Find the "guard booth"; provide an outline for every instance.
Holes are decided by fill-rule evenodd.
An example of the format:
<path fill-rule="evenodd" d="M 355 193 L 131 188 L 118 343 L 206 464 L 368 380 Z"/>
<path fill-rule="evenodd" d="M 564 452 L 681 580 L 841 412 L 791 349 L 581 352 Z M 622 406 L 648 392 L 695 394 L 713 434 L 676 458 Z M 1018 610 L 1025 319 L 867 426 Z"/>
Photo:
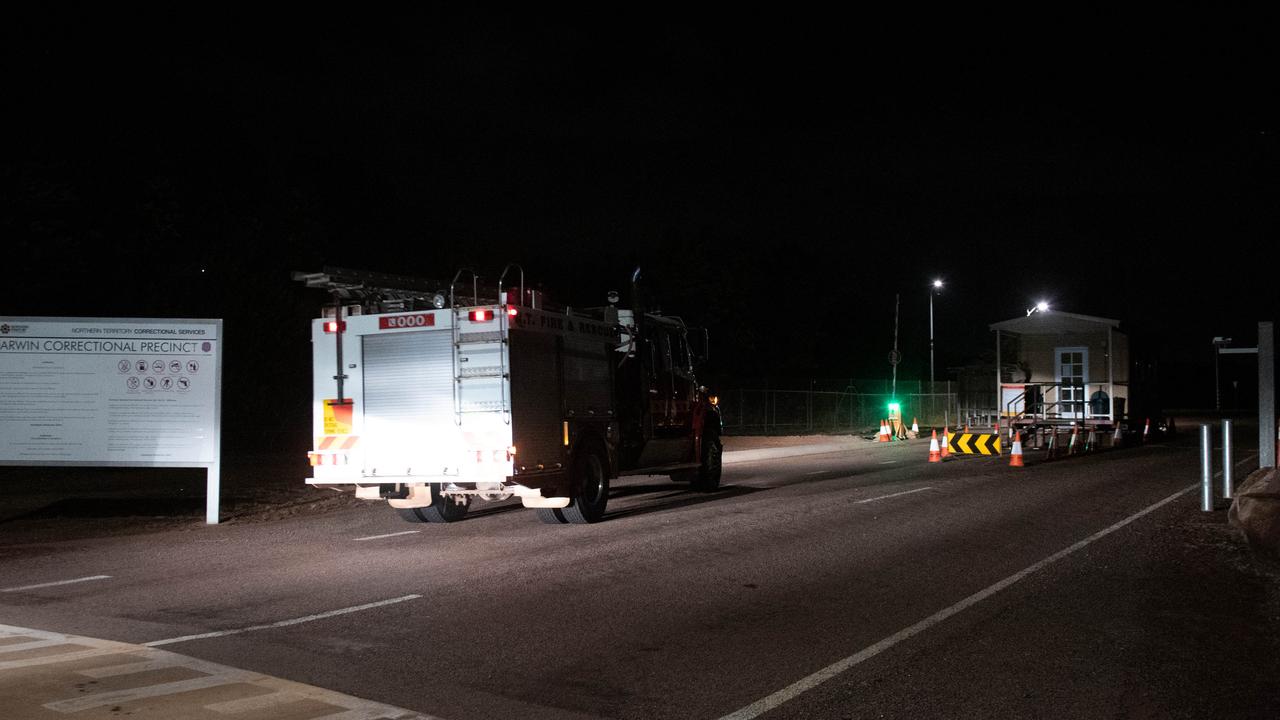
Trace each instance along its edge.
<path fill-rule="evenodd" d="M 989 325 L 996 335 L 996 352 L 998 413 L 1008 427 L 1030 430 L 1044 427 L 1077 425 L 1109 430 L 1124 420 L 1130 396 L 1128 337 L 1119 330 L 1120 320 L 1047 310 Z"/>

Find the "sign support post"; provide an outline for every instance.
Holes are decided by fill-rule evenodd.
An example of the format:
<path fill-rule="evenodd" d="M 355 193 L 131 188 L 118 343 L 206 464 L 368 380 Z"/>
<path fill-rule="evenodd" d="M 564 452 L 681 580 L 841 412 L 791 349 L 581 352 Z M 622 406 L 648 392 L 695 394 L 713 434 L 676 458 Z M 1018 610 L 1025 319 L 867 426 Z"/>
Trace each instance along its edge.
<path fill-rule="evenodd" d="M 1276 445 L 1277 439 L 1275 393 L 1275 358 L 1274 325 L 1271 321 L 1259 322 L 1258 329 L 1259 414 L 1259 468 L 1276 467 Z"/>
<path fill-rule="evenodd" d="M 220 500 L 220 462 L 210 463 L 207 469 L 207 490 L 206 513 L 206 523 L 212 525 L 219 523 Z"/>

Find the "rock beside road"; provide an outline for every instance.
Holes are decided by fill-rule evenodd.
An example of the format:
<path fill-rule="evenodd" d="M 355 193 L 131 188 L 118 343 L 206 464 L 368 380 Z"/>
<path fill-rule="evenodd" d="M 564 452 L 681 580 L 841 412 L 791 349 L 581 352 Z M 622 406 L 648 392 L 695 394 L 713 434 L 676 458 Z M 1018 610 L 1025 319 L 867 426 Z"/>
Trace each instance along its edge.
<path fill-rule="evenodd" d="M 1236 491 L 1229 515 L 1230 524 L 1243 533 L 1248 542 L 1253 547 L 1280 557 L 1280 475 L 1275 468 L 1261 468 L 1248 476 Z"/>

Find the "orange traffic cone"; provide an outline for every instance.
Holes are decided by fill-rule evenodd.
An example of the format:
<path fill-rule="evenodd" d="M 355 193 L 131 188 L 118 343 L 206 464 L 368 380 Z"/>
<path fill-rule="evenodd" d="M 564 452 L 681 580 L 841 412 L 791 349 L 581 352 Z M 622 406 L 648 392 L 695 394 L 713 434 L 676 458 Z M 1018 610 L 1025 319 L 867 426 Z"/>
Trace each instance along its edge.
<path fill-rule="evenodd" d="M 941 462 L 941 453 L 938 441 L 936 429 L 932 432 L 928 462 L 933 463 Z"/>
<path fill-rule="evenodd" d="M 1123 436 L 1120 423 L 1116 423 L 1113 434 L 1111 447 L 1113 448 L 1120 447 L 1123 443 Z"/>
<path fill-rule="evenodd" d="M 1086 436 L 1086 440 L 1084 450 L 1086 452 L 1091 452 L 1097 449 L 1097 445 L 1096 428 L 1091 425 Z"/>
<path fill-rule="evenodd" d="M 1142 439 L 1143 443 L 1146 443 L 1149 437 L 1150 429 L 1150 418 L 1148 417 L 1145 422 L 1144 429 L 1142 435 Z"/>
<path fill-rule="evenodd" d="M 941 439 L 940 450 L 940 454 L 941 458 L 946 458 L 950 455 L 948 438 L 949 434 L 949 429 L 944 425 L 944 431 Z"/>
<path fill-rule="evenodd" d="M 882 420 L 877 442 L 889 442 L 890 439 L 888 426 L 886 422 Z"/>
<path fill-rule="evenodd" d="M 1024 467 L 1023 460 L 1023 455 L 1021 439 L 1021 431 L 1015 433 L 1009 464 L 1012 467 Z"/>
<path fill-rule="evenodd" d="M 1057 439 L 1058 435 L 1057 428 L 1055 425 L 1052 430 L 1048 440 L 1046 456 L 1047 459 L 1052 459 L 1058 454 L 1058 443 Z"/>
<path fill-rule="evenodd" d="M 908 437 L 911 438 L 917 438 L 919 435 L 919 429 L 916 418 L 913 416 L 913 421 Z"/>
<path fill-rule="evenodd" d="M 1073 455 L 1077 453 L 1078 426 L 1073 423 L 1072 427 L 1072 431 L 1067 454 L 1069 455 Z"/>

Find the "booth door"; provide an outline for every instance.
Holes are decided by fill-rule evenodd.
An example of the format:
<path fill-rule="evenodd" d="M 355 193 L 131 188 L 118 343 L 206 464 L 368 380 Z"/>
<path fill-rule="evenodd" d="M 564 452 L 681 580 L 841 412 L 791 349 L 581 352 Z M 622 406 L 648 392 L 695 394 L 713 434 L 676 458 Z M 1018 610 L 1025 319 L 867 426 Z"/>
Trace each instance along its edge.
<path fill-rule="evenodd" d="M 1087 416 L 1087 384 L 1088 350 L 1084 347 L 1064 347 L 1055 349 L 1057 375 L 1056 379 L 1059 385 L 1059 413 L 1064 416 Z"/>

